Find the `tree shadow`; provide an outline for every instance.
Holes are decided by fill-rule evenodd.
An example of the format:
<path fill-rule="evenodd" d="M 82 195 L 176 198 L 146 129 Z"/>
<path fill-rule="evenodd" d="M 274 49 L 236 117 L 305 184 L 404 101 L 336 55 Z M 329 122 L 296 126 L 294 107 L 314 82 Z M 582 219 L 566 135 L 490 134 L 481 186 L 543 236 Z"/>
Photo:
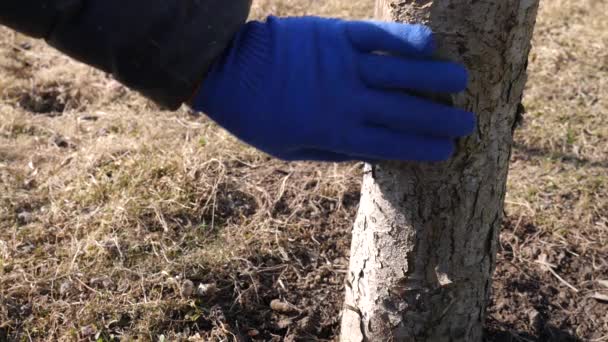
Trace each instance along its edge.
<path fill-rule="evenodd" d="M 559 266 L 565 277 L 581 288 L 585 288 L 583 284 L 585 279 L 592 279 L 593 275 L 592 271 L 584 268 L 580 264 L 591 264 L 595 254 L 581 252 L 576 242 L 569 241 L 567 249 L 580 252 L 575 256 L 563 254 L 546 246 L 542 241 L 551 241 L 551 237 L 545 236 L 541 239 L 542 228 L 527 217 L 521 221 L 517 218 L 506 216 L 503 222 L 493 281 L 492 299 L 488 307 L 484 342 L 578 342 L 586 341 L 597 332 L 592 324 L 588 324 L 596 314 L 601 318 L 604 312 L 601 307 L 590 307 L 584 297 L 560 285 L 551 274 L 529 262 L 524 262 L 519 258 L 528 259 L 535 257 L 535 253 L 544 253 L 549 263 L 553 263 Z M 526 246 L 522 246 L 521 241 L 526 241 Z"/>
<path fill-rule="evenodd" d="M 608 160 L 593 161 L 587 158 L 576 156 L 575 154 L 555 151 L 547 148 L 535 147 L 515 142 L 513 145 L 515 157 L 521 157 L 521 155 L 526 155 L 531 157 L 546 158 L 554 159 L 564 163 L 581 166 L 608 168 Z"/>
<path fill-rule="evenodd" d="M 569 332 L 550 325 L 543 327 L 539 333 L 532 334 L 528 332 L 523 332 L 512 330 L 505 326 L 501 326 L 499 322 L 493 322 L 495 325 L 485 330 L 484 342 L 582 342 L 583 340 L 573 335 Z"/>

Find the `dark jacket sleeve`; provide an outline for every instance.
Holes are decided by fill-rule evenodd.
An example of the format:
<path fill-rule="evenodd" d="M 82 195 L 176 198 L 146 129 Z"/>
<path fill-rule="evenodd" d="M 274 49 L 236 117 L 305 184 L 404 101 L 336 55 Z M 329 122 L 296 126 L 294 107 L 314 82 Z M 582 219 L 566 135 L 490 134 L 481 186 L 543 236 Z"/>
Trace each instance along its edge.
<path fill-rule="evenodd" d="M 247 18 L 252 0 L 0 0 L 0 23 L 37 38 L 43 38 L 52 46 L 78 60 L 112 74 L 119 81 L 165 107 L 175 109 L 190 98 L 211 65 L 230 43 L 232 38 Z"/>

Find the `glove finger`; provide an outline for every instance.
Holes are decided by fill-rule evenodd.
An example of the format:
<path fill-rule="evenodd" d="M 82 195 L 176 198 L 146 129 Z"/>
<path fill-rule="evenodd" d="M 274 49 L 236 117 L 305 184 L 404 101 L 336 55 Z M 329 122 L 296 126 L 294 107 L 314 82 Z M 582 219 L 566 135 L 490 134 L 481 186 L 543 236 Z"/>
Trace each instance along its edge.
<path fill-rule="evenodd" d="M 423 58 L 432 56 L 435 51 L 435 43 L 432 32 L 427 26 L 375 21 L 352 21 L 346 23 L 346 30 L 351 41 L 355 48 L 363 52 L 389 52 L 415 58 Z"/>
<path fill-rule="evenodd" d="M 359 70 L 361 78 L 368 86 L 378 88 L 389 88 L 413 90 L 414 91 L 448 93 L 463 91 L 467 87 L 468 79 L 467 69 L 457 63 L 423 60 L 406 59 L 393 56 L 370 54 L 365 54 L 360 57 L 359 62 Z"/>
<path fill-rule="evenodd" d="M 447 137 L 454 138 L 470 135 L 476 127 L 476 118 L 474 114 L 460 109 L 440 104 L 421 98 L 398 92 L 381 91 L 375 91 L 365 100 L 366 122 L 373 126 L 382 126 L 393 130 L 437 137 Z"/>
<path fill-rule="evenodd" d="M 358 156 L 361 160 L 386 160 L 409 161 L 418 161 L 427 162 L 448 160 L 455 150 L 455 144 L 451 139 L 403 134 L 386 129 L 376 127 L 374 128 L 363 128 L 357 135 L 352 135 L 341 143 L 341 146 L 337 146 L 336 150 L 342 153 Z"/>

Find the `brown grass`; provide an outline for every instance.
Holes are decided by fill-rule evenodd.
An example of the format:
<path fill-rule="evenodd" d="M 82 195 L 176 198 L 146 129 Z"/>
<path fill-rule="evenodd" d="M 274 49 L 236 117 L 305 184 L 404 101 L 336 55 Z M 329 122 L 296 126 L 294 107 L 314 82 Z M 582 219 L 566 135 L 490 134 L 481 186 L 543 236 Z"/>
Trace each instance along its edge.
<path fill-rule="evenodd" d="M 227 340 L 249 336 L 258 340 L 309 338 L 331 339 L 336 332 L 349 244 L 349 231 L 357 205 L 361 164 L 282 163 L 244 146 L 206 119 L 183 109 L 175 113 L 164 112 L 103 74 L 69 60 L 40 43 L 1 29 L 0 42 L 0 341 L 93 340 Z M 608 338 L 607 305 L 591 297 L 596 293 L 608 293 L 598 280 L 608 280 L 608 98 L 608 4 L 603 0 L 543 1 L 531 62 L 531 77 L 525 100 L 528 111 L 524 125 L 517 134 L 507 200 L 506 219 L 489 328 L 494 334 L 534 340 L 557 340 L 557 331 L 586 341 Z M 263 1 L 255 3 L 252 16 L 317 14 L 354 18 L 370 17 L 373 1 L 315 0 Z M 270 309 L 270 302 L 278 298 L 296 308 L 290 313 Z M 542 316 L 542 328 L 529 318 L 537 311 Z M 200 284 L 215 287 L 217 291 L 195 291 Z M 539 260 L 553 265 L 559 281 Z M 576 294 L 565 283 L 580 290 Z"/>

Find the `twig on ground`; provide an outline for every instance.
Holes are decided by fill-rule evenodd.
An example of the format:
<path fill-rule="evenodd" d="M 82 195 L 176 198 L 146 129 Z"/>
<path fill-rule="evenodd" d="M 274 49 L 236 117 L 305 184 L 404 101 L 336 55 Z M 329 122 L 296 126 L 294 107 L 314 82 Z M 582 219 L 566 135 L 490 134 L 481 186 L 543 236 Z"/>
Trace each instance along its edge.
<path fill-rule="evenodd" d="M 547 255 L 543 254 L 539 257 L 540 258 L 534 262 L 541 265 L 542 265 L 544 269 L 548 271 L 562 283 L 571 289 L 576 293 L 580 292 L 579 291 L 578 289 L 569 283 L 558 274 L 557 273 L 553 268 L 554 266 L 547 262 L 546 260 L 546 256 Z"/>

